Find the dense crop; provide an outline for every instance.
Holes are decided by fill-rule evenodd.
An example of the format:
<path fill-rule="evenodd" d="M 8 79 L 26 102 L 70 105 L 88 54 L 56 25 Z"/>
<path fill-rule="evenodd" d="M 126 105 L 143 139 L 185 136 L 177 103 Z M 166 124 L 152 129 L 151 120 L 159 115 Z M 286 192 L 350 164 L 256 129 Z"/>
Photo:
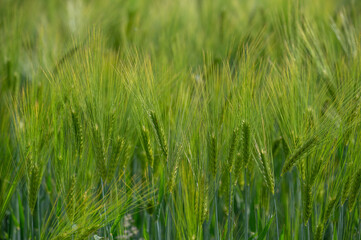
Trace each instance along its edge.
<path fill-rule="evenodd" d="M 359 239 L 361 235 L 361 143 L 359 139 L 361 132 L 361 0 L 253 0 L 249 1 L 227 0 L 118 0 L 114 1 L 76 0 L 59 1 L 33 0 L 1 0 L 0 8 L 0 239 L 294 239 Z"/>

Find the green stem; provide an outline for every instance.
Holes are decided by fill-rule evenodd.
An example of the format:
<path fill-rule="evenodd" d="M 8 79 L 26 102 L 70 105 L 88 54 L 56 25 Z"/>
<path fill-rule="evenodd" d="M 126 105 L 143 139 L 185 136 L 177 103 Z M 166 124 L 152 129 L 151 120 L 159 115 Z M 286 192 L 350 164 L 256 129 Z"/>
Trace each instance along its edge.
<path fill-rule="evenodd" d="M 214 195 L 215 199 L 214 203 L 215 207 L 214 205 L 215 213 L 215 239 L 218 240 L 219 238 L 218 220 L 217 202 L 217 194 L 218 196 L 217 191 L 218 191 L 217 187 L 217 183 L 216 180 L 214 183 L 215 187 L 215 197 Z"/>
<path fill-rule="evenodd" d="M 277 207 L 275 197 L 274 195 L 273 197 L 275 210 L 276 224 L 277 235 L 277 239 L 279 239 L 279 229 L 278 222 Z"/>
<path fill-rule="evenodd" d="M 104 201 L 105 197 L 104 189 L 104 185 L 103 180 L 101 177 L 101 181 L 102 195 L 102 200 Z M 108 233 L 110 236 L 110 230 L 108 225 L 106 223 L 105 230 L 105 237 Z M 106 209 L 105 202 L 104 203 L 104 212 L 105 224 L 107 221 L 107 213 Z"/>
<path fill-rule="evenodd" d="M 227 239 L 230 240 L 231 238 L 231 232 L 232 228 L 231 219 L 232 210 L 231 206 L 232 200 L 232 175 L 230 171 L 229 178 L 229 198 L 228 215 L 228 234 L 227 232 L 228 236 Z"/>
<path fill-rule="evenodd" d="M 245 167 L 244 174 L 244 187 L 245 195 L 244 193 L 245 197 L 245 240 L 248 240 L 248 204 L 247 200 L 248 196 L 247 196 L 248 191 L 247 182 L 247 170 Z"/>

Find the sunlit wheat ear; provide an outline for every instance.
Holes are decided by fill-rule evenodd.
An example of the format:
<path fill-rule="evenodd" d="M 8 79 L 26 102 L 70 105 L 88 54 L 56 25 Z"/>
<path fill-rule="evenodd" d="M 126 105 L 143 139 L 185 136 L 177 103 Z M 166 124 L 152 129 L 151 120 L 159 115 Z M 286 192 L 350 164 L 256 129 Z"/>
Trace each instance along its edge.
<path fill-rule="evenodd" d="M 333 198 L 327 202 L 327 207 L 325 213 L 324 211 L 323 220 L 324 224 L 326 224 L 331 215 L 334 208 L 337 202 L 337 198 L 335 197 Z"/>
<path fill-rule="evenodd" d="M 111 144 L 113 144 L 112 148 L 111 157 L 109 158 L 108 165 L 108 172 L 107 174 L 109 183 L 114 176 L 114 175 L 117 168 L 120 163 L 120 157 L 124 147 L 125 143 L 124 144 L 124 139 L 119 136 L 117 136 L 116 140 Z"/>
<path fill-rule="evenodd" d="M 348 207 L 350 212 L 352 211 L 356 202 L 356 199 L 360 189 L 361 181 L 361 167 L 354 175 L 352 180 L 352 184 L 349 192 L 348 203 Z"/>
<path fill-rule="evenodd" d="M 38 163 L 32 163 L 30 167 L 30 177 L 28 197 L 29 199 L 29 205 L 32 215 L 34 212 L 34 210 L 36 203 L 38 192 L 40 186 L 41 178 L 40 170 L 37 164 Z"/>
<path fill-rule="evenodd" d="M 153 151 L 152 150 L 150 139 L 149 132 L 145 127 L 146 126 L 142 126 L 141 130 L 141 134 L 143 146 L 146 153 L 146 156 L 148 161 L 148 165 L 153 169 L 154 165 Z"/>
<path fill-rule="evenodd" d="M 71 111 L 72 120 L 76 143 L 77 152 L 79 156 L 80 158 L 82 153 L 83 147 L 83 131 L 79 114 L 80 113 L 72 108 Z"/>
<path fill-rule="evenodd" d="M 324 225 L 321 221 L 317 226 L 316 231 L 314 238 L 316 240 L 321 240 L 323 239 L 324 229 Z"/>
<path fill-rule="evenodd" d="M 76 196 L 75 195 L 76 179 L 75 175 L 73 175 L 70 180 L 69 187 L 66 199 L 66 208 L 68 216 L 68 217 L 72 223 L 74 221 L 75 207 L 75 200 Z"/>
<path fill-rule="evenodd" d="M 307 224 L 312 212 L 312 201 L 313 203 L 312 189 L 308 181 L 306 180 L 307 181 L 303 182 L 302 190 L 303 204 L 303 211 L 304 223 Z"/>
<path fill-rule="evenodd" d="M 96 124 L 92 126 L 93 128 L 94 139 L 95 145 L 96 165 L 97 168 L 101 178 L 105 181 L 106 179 L 106 161 L 105 154 L 104 143 L 103 138 L 100 132 L 99 128 L 97 124 Z"/>
<path fill-rule="evenodd" d="M 158 143 L 160 146 L 163 154 L 166 159 L 167 159 L 168 155 L 168 149 L 167 144 L 165 139 L 165 135 L 163 129 L 160 124 L 158 119 L 157 116 L 154 111 L 150 111 L 150 115 L 153 126 L 155 130 L 158 142 Z"/>
<path fill-rule="evenodd" d="M 208 144 L 208 149 L 209 165 L 209 169 L 211 173 L 212 178 L 215 179 L 217 175 L 217 166 L 218 168 L 217 159 L 217 145 L 216 140 L 214 132 L 209 139 Z"/>
<path fill-rule="evenodd" d="M 263 171 L 262 172 L 263 177 L 265 182 L 272 194 L 274 194 L 274 179 L 273 174 L 271 169 L 269 160 L 266 155 L 266 153 L 263 149 L 260 154 L 260 158 L 262 166 Z"/>
<path fill-rule="evenodd" d="M 250 137 L 251 139 L 250 127 L 249 123 L 245 121 L 243 121 L 241 126 L 242 130 L 242 156 L 244 164 L 243 164 L 245 168 L 247 168 L 250 156 Z"/>
<path fill-rule="evenodd" d="M 341 204 L 343 205 L 347 199 L 349 194 L 353 177 L 352 176 L 354 175 L 350 174 L 346 177 L 346 178 L 344 182 L 341 194 Z"/>
<path fill-rule="evenodd" d="M 317 142 L 317 138 L 314 136 L 312 137 L 311 137 L 293 152 L 285 162 L 282 171 L 281 176 L 283 175 L 290 170 L 291 170 L 294 165 L 311 149 L 315 146 Z"/>

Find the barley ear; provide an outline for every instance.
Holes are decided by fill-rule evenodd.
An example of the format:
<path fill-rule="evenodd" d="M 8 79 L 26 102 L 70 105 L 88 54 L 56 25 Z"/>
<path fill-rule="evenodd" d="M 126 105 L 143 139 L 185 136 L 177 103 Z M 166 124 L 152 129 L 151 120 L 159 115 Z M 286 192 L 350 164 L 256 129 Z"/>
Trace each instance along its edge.
<path fill-rule="evenodd" d="M 79 157 L 81 157 L 82 152 L 83 148 L 83 131 L 80 118 L 78 111 L 77 111 L 72 108 L 71 111 L 72 120 L 73 124 L 74 131 L 76 143 L 77 152 Z"/>
<path fill-rule="evenodd" d="M 314 239 L 317 240 L 321 240 L 323 239 L 324 229 L 324 225 L 321 221 L 321 223 L 319 223 L 316 229 L 316 231 Z"/>
<path fill-rule="evenodd" d="M 350 189 L 352 184 L 351 185 L 352 181 L 352 174 L 351 174 L 347 176 L 343 185 L 341 196 L 341 204 L 343 205 L 347 199 L 349 194 Z"/>
<path fill-rule="evenodd" d="M 303 182 L 302 196 L 303 198 L 303 211 L 304 221 L 305 225 L 306 225 L 312 212 L 312 204 L 313 198 L 312 193 L 312 189 L 309 183 L 307 180 Z"/>
<path fill-rule="evenodd" d="M 272 194 L 274 194 L 274 178 L 270 165 L 270 163 L 267 157 L 266 158 L 266 153 L 263 149 L 260 154 L 260 158 L 262 165 L 262 170 L 263 168 L 262 174 L 265 182 Z"/>
<path fill-rule="evenodd" d="M 356 199 L 360 189 L 361 179 L 361 167 L 354 175 L 352 180 L 352 184 L 350 190 L 348 199 L 349 199 L 348 205 L 350 213 L 352 211 L 356 202 Z"/>
<path fill-rule="evenodd" d="M 73 175 L 70 180 L 68 192 L 66 198 L 66 208 L 68 216 L 71 222 L 74 222 L 75 206 L 75 197 L 76 199 L 75 193 L 76 179 L 75 175 Z"/>
<path fill-rule="evenodd" d="M 308 151 L 314 147 L 317 141 L 317 138 L 315 137 L 311 137 L 293 152 L 290 156 L 285 162 L 282 171 L 281 176 L 293 168 L 293 167 Z"/>
<path fill-rule="evenodd" d="M 237 143 L 238 133 L 238 128 L 235 128 L 233 131 L 232 136 L 230 142 L 229 151 L 227 161 L 227 168 L 226 170 L 228 173 L 233 171 L 233 161 L 236 147 Z"/>
<path fill-rule="evenodd" d="M 103 180 L 104 182 L 106 179 L 106 161 L 104 145 L 104 141 L 99 129 L 98 125 L 97 124 L 93 126 L 93 130 L 95 146 L 96 164 L 96 166 L 99 172 L 100 176 Z"/>
<path fill-rule="evenodd" d="M 249 123 L 245 121 L 243 121 L 241 126 L 242 130 L 242 156 L 244 164 L 243 164 L 245 168 L 247 168 L 250 157 L 250 137 L 251 139 L 250 127 Z"/>
<path fill-rule="evenodd" d="M 208 188 L 205 176 L 203 174 L 198 184 L 198 195 L 197 208 L 198 212 L 197 212 L 199 220 L 199 224 L 202 224 L 206 219 L 208 215 Z"/>
<path fill-rule="evenodd" d="M 143 147 L 146 153 L 146 156 L 148 161 L 148 165 L 153 169 L 154 165 L 154 159 L 152 150 L 151 145 L 150 139 L 149 132 L 145 127 L 146 126 L 142 126 L 141 131 L 141 135 L 142 139 Z"/>
<path fill-rule="evenodd" d="M 234 185 L 237 184 L 239 178 L 241 174 L 242 165 L 243 161 L 242 162 L 242 157 L 241 153 L 237 153 L 236 156 L 236 158 L 234 170 Z"/>
<path fill-rule="evenodd" d="M 108 170 L 107 175 L 109 183 L 114 176 L 116 170 L 120 162 L 120 157 L 122 150 L 123 152 L 124 144 L 124 139 L 119 136 L 118 135 L 116 139 L 112 144 L 112 150 L 108 164 Z"/>
<path fill-rule="evenodd" d="M 36 203 L 38 192 L 40 185 L 41 181 L 40 170 L 37 164 L 38 163 L 32 163 L 30 167 L 30 177 L 28 199 L 29 197 L 29 206 L 32 214 L 33 214 Z"/>
<path fill-rule="evenodd" d="M 163 129 L 160 124 L 158 120 L 157 116 L 154 111 L 150 111 L 150 115 L 153 126 L 155 130 L 158 142 L 161 148 L 163 154 L 166 159 L 167 159 L 168 155 L 168 148 L 166 143 L 165 136 Z"/>
<path fill-rule="evenodd" d="M 217 167 L 218 169 L 217 162 L 217 148 L 215 134 L 213 133 L 209 139 L 208 146 L 208 153 L 209 163 L 209 167 L 211 174 L 212 178 L 215 179 L 217 175 Z"/>
<path fill-rule="evenodd" d="M 175 158 L 170 174 L 169 187 L 169 193 L 172 194 L 173 194 L 174 188 L 176 183 L 176 179 L 177 177 L 179 164 L 181 151 L 182 147 L 179 147 L 179 149 L 176 157 Z"/>
<path fill-rule="evenodd" d="M 311 171 L 311 175 L 309 179 L 309 183 L 311 187 L 313 186 L 318 175 L 320 171 L 322 164 L 322 160 L 315 160 L 315 162 L 313 166 L 312 167 Z"/>
<path fill-rule="evenodd" d="M 332 199 L 328 201 L 326 211 L 324 212 L 323 219 L 324 224 L 326 224 L 332 213 L 332 211 L 335 206 L 337 202 L 337 198 L 332 198 Z"/>

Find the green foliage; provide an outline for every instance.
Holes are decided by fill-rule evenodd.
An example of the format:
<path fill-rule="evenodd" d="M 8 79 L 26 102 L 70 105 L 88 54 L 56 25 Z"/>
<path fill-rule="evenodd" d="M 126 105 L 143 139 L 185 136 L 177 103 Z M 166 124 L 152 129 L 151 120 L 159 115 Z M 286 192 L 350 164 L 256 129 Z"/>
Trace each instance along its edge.
<path fill-rule="evenodd" d="M 361 78 L 361 5 L 359 1 L 312 0 L 256 0 L 246 1 L 228 0 L 200 1 L 182 0 L 86 1 L 2 0 L 0 4 L 0 190 L 0 239 L 278 239 L 355 239 L 360 237 L 361 227 L 360 221 L 361 145 L 361 106 L 360 102 Z"/>

